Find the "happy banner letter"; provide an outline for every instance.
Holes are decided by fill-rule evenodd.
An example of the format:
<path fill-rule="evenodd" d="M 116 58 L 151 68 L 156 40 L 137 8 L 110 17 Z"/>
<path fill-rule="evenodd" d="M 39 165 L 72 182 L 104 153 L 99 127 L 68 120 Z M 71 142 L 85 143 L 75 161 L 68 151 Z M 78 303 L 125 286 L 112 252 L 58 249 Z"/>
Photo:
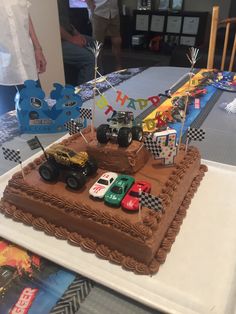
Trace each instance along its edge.
<path fill-rule="evenodd" d="M 136 110 L 135 101 L 135 99 L 129 98 L 129 102 L 127 106 L 127 108 L 130 108 Z"/>
<path fill-rule="evenodd" d="M 148 103 L 148 99 L 136 99 L 136 102 L 138 102 L 140 109 L 141 110 L 142 110 L 146 107 Z"/>
<path fill-rule="evenodd" d="M 109 112 L 114 112 L 114 110 L 112 106 L 110 105 L 108 105 L 108 107 L 106 111 L 105 112 L 106 116 Z"/>
<path fill-rule="evenodd" d="M 147 99 L 150 101 L 151 101 L 152 105 L 157 106 L 158 105 L 160 101 L 160 97 L 158 96 L 152 96 Z"/>
<path fill-rule="evenodd" d="M 122 102 L 120 104 L 122 107 L 125 103 L 127 99 L 128 101 L 129 97 L 126 95 L 125 94 L 122 98 L 122 91 L 117 91 L 117 95 L 116 102 L 120 102 L 118 101 Z"/>
<path fill-rule="evenodd" d="M 96 104 L 98 107 L 98 108 L 102 109 L 110 104 L 108 102 L 104 95 L 103 95 L 97 100 Z"/>

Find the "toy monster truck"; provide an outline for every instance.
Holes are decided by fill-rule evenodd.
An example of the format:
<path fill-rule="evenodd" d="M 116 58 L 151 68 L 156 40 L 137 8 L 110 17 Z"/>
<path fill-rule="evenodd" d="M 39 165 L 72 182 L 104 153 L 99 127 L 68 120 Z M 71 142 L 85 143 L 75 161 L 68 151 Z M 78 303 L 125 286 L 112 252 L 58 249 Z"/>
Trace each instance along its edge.
<path fill-rule="evenodd" d="M 130 145 L 133 140 L 141 141 L 143 137 L 143 132 L 142 127 L 134 125 L 134 117 L 132 112 L 120 111 L 114 111 L 110 119 L 106 120 L 110 123 L 108 124 L 101 124 L 97 129 L 97 138 L 98 142 L 104 144 L 113 139 L 117 142 L 120 147 L 126 147 Z"/>
<path fill-rule="evenodd" d="M 82 187 L 85 183 L 87 176 L 94 174 L 97 170 L 97 164 L 95 160 L 90 158 L 86 152 L 80 152 L 78 153 L 59 144 L 55 144 L 48 149 L 45 153 L 47 157 L 47 161 L 40 165 L 39 170 L 40 175 L 44 180 L 49 182 L 54 181 L 60 179 L 66 182 L 67 186 L 72 189 L 78 189 Z"/>

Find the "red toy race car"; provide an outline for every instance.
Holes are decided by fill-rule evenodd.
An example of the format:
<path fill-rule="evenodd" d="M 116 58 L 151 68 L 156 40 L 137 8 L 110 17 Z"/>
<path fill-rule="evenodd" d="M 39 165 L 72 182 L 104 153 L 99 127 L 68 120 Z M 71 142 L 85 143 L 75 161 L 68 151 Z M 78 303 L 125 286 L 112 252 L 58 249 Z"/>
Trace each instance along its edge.
<path fill-rule="evenodd" d="M 145 181 L 136 181 L 129 190 L 126 194 L 121 203 L 122 208 L 126 210 L 135 211 L 137 211 L 139 208 L 139 194 L 140 190 L 143 192 L 150 193 L 151 189 L 151 184 Z"/>

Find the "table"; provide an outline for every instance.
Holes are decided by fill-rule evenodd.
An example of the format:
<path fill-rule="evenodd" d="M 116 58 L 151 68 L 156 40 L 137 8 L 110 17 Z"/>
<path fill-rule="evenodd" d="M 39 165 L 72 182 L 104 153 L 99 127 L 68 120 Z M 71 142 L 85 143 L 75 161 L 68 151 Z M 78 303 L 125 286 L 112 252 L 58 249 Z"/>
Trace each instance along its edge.
<path fill-rule="evenodd" d="M 204 123 L 207 132 L 212 138 L 208 140 L 214 149 L 214 153 L 209 150 L 209 146 L 205 145 L 203 152 L 203 158 L 234 165 L 236 161 L 234 159 L 235 153 L 234 149 L 236 146 L 231 146 L 226 140 L 229 136 L 233 144 L 234 142 L 235 127 L 233 123 L 236 115 L 228 115 L 221 110 L 219 106 L 224 100 L 228 101 L 234 99 L 234 94 L 230 93 L 223 93 Z M 176 68 L 162 67 L 160 68 L 150 68 L 141 72 L 120 85 L 119 88 L 126 93 L 128 93 L 130 97 L 141 98 L 149 97 L 151 95 L 155 95 L 167 89 L 177 81 L 179 77 L 188 72 L 188 69 L 182 68 Z M 215 183 L 219 184 L 219 180 L 224 179 L 225 188 L 234 175 L 235 168 L 230 166 L 223 166 L 213 163 L 208 163 L 210 168 L 210 175 L 208 180 L 200 189 L 208 189 L 208 185 Z M 177 293 L 174 297 L 178 299 L 163 303 L 163 299 L 159 293 L 160 285 L 156 289 L 156 298 L 153 294 L 153 299 L 158 299 L 159 309 L 167 311 L 171 313 L 183 313 L 183 304 L 178 304 L 178 300 L 188 299 L 184 293 Z M 230 301 L 226 304 L 220 304 L 222 310 L 225 305 L 228 311 L 227 313 L 234 313 L 234 305 L 231 300 L 234 290 L 233 276 L 229 284 L 229 277 L 234 266 L 230 264 L 230 266 L 225 265 L 221 270 L 227 272 L 227 281 L 224 281 L 225 294 L 224 297 L 228 297 Z M 185 241 L 184 234 L 191 232 L 186 221 L 183 226 L 183 230 L 178 237 L 177 242 L 173 247 L 172 259 L 167 258 L 167 261 L 163 268 L 169 267 L 173 270 L 176 262 L 175 258 L 179 258 L 177 250 L 181 250 L 181 241 Z M 99 290 L 101 295 L 109 295 L 108 303 L 111 298 L 116 305 L 118 309 L 122 302 L 125 302 L 127 310 L 132 307 L 133 313 L 139 313 L 137 309 L 139 307 L 135 303 L 135 311 L 132 303 L 124 301 L 121 302 L 117 294 L 111 293 L 111 290 Z M 141 292 L 133 283 L 133 291 L 125 289 L 121 292 L 135 299 L 135 292 Z M 17 142 L 20 143 L 33 136 L 23 135 L 9 142 L 8 144 L 14 146 Z M 203 313 L 206 309 L 197 306 L 197 299 L 193 301 L 194 309 L 191 308 L 191 313 Z M 172 281 L 176 283 L 179 279 L 177 275 L 175 278 L 166 277 L 166 273 L 164 269 L 159 275 L 170 283 Z M 221 231 L 228 239 L 232 239 L 232 226 L 226 221 L 229 225 L 227 230 Z M 96 109 L 97 125 L 104 121 L 104 114 L 100 111 Z M 44 137 L 45 143 L 49 143 L 60 137 L 58 134 L 53 136 L 49 135 Z M 146 299 L 144 295 L 138 300 L 152 307 L 152 301 Z M 107 99 L 111 101 L 114 97 L 114 91 L 110 89 L 106 93 Z M 223 256 L 234 252 L 234 247 L 232 243 L 232 247 L 228 246 L 226 251 L 222 252 Z M 194 221 L 197 217 L 193 214 L 189 214 L 186 219 Z M 144 312 L 149 313 L 156 312 L 156 310 L 145 308 L 141 308 Z M 108 270 L 112 270 L 111 279 L 116 277 L 116 271 L 108 266 Z M 222 123 L 215 128 L 213 121 L 216 118 Z M 203 196 L 199 195 L 194 202 L 197 210 L 199 199 Z M 168 299 L 168 284 L 166 287 L 162 286 L 165 291 L 167 301 Z M 88 108 L 91 106 L 91 99 L 83 104 Z M 11 165 L 4 163 L 4 168 L 2 172 L 6 171 Z M 108 286 L 113 289 L 118 288 L 112 282 Z M 32 152 L 26 151 L 24 155 L 27 159 Z M 211 313 L 219 313 L 219 303 L 216 312 L 213 308 Z M 81 312 L 87 306 L 85 301 L 81 308 Z M 200 227 L 198 231 L 202 236 L 205 234 Z M 92 278 L 97 278 L 96 267 Z M 197 246 L 199 240 L 204 238 L 198 237 L 195 240 Z M 101 307 L 101 312 L 106 313 L 106 308 Z M 135 116 L 139 115 L 141 111 L 136 111 Z M 220 199 L 220 204 L 224 204 L 224 200 Z M 132 280 L 136 281 L 132 276 L 127 276 Z M 106 280 L 100 282 L 104 284 L 108 284 Z M 202 142 L 199 146 L 204 148 L 204 144 Z M 202 209 L 200 213 L 204 217 L 204 212 Z M 93 257 L 90 256 L 88 260 L 93 261 Z M 218 261 L 220 266 L 224 259 Z M 213 145 L 217 140 L 217 148 Z M 193 249 L 191 257 L 193 257 L 195 253 Z M 225 147 L 231 148 L 225 152 Z M 188 284 L 192 287 L 191 279 Z M 217 137 L 215 140 L 215 132 L 217 132 Z M 198 280 L 196 272 L 195 280 Z M 62 245 L 59 240 L 58 246 Z M 189 213 L 196 213 L 196 210 Z M 99 304 L 96 299 L 96 306 Z M 170 272 L 173 276 L 175 272 Z M 230 206 L 229 211 L 233 210 Z M 184 313 L 186 313 L 186 308 L 185 306 Z M 64 266 L 71 267 L 68 264 Z M 211 278 L 214 278 L 214 272 Z M 205 280 L 201 281 L 206 284 Z M 206 224 L 205 228 L 209 227 Z M 213 193 L 212 190 L 208 192 Z M 53 238 L 51 240 L 55 243 Z M 45 252 L 47 256 L 49 254 Z M 227 249 L 232 248 L 232 250 Z M 144 293 L 146 292 L 144 288 Z"/>

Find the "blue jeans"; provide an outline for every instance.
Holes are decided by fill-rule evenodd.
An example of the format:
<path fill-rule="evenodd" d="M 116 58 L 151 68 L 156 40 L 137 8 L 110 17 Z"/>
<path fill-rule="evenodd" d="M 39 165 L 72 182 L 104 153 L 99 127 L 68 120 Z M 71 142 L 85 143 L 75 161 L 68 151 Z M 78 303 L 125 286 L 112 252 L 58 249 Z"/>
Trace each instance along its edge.
<path fill-rule="evenodd" d="M 18 87 L 19 91 L 25 85 L 17 85 L 16 89 L 16 86 L 6 86 L 0 85 L 0 115 L 1 115 L 7 112 L 15 109 L 15 101 L 14 101 L 16 93 L 17 93 L 17 89 Z"/>
<path fill-rule="evenodd" d="M 24 84 L 21 85 L 14 85 L 10 86 L 0 85 L 0 115 L 1 115 L 9 111 L 11 111 L 15 109 L 15 97 L 18 89 L 20 91 L 24 86 Z M 40 87 L 41 85 L 39 81 L 37 81 L 37 85 Z"/>
<path fill-rule="evenodd" d="M 77 68 L 78 72 L 77 80 L 77 84 L 79 85 L 91 80 L 94 79 L 95 55 L 86 47 L 79 47 L 79 46 L 72 43 L 66 41 L 62 41 L 62 46 L 63 60 L 65 64 L 68 64 L 73 66 Z M 89 45 L 93 46 L 93 40 L 90 36 L 85 36 L 87 40 L 87 44 L 89 47 Z"/>

